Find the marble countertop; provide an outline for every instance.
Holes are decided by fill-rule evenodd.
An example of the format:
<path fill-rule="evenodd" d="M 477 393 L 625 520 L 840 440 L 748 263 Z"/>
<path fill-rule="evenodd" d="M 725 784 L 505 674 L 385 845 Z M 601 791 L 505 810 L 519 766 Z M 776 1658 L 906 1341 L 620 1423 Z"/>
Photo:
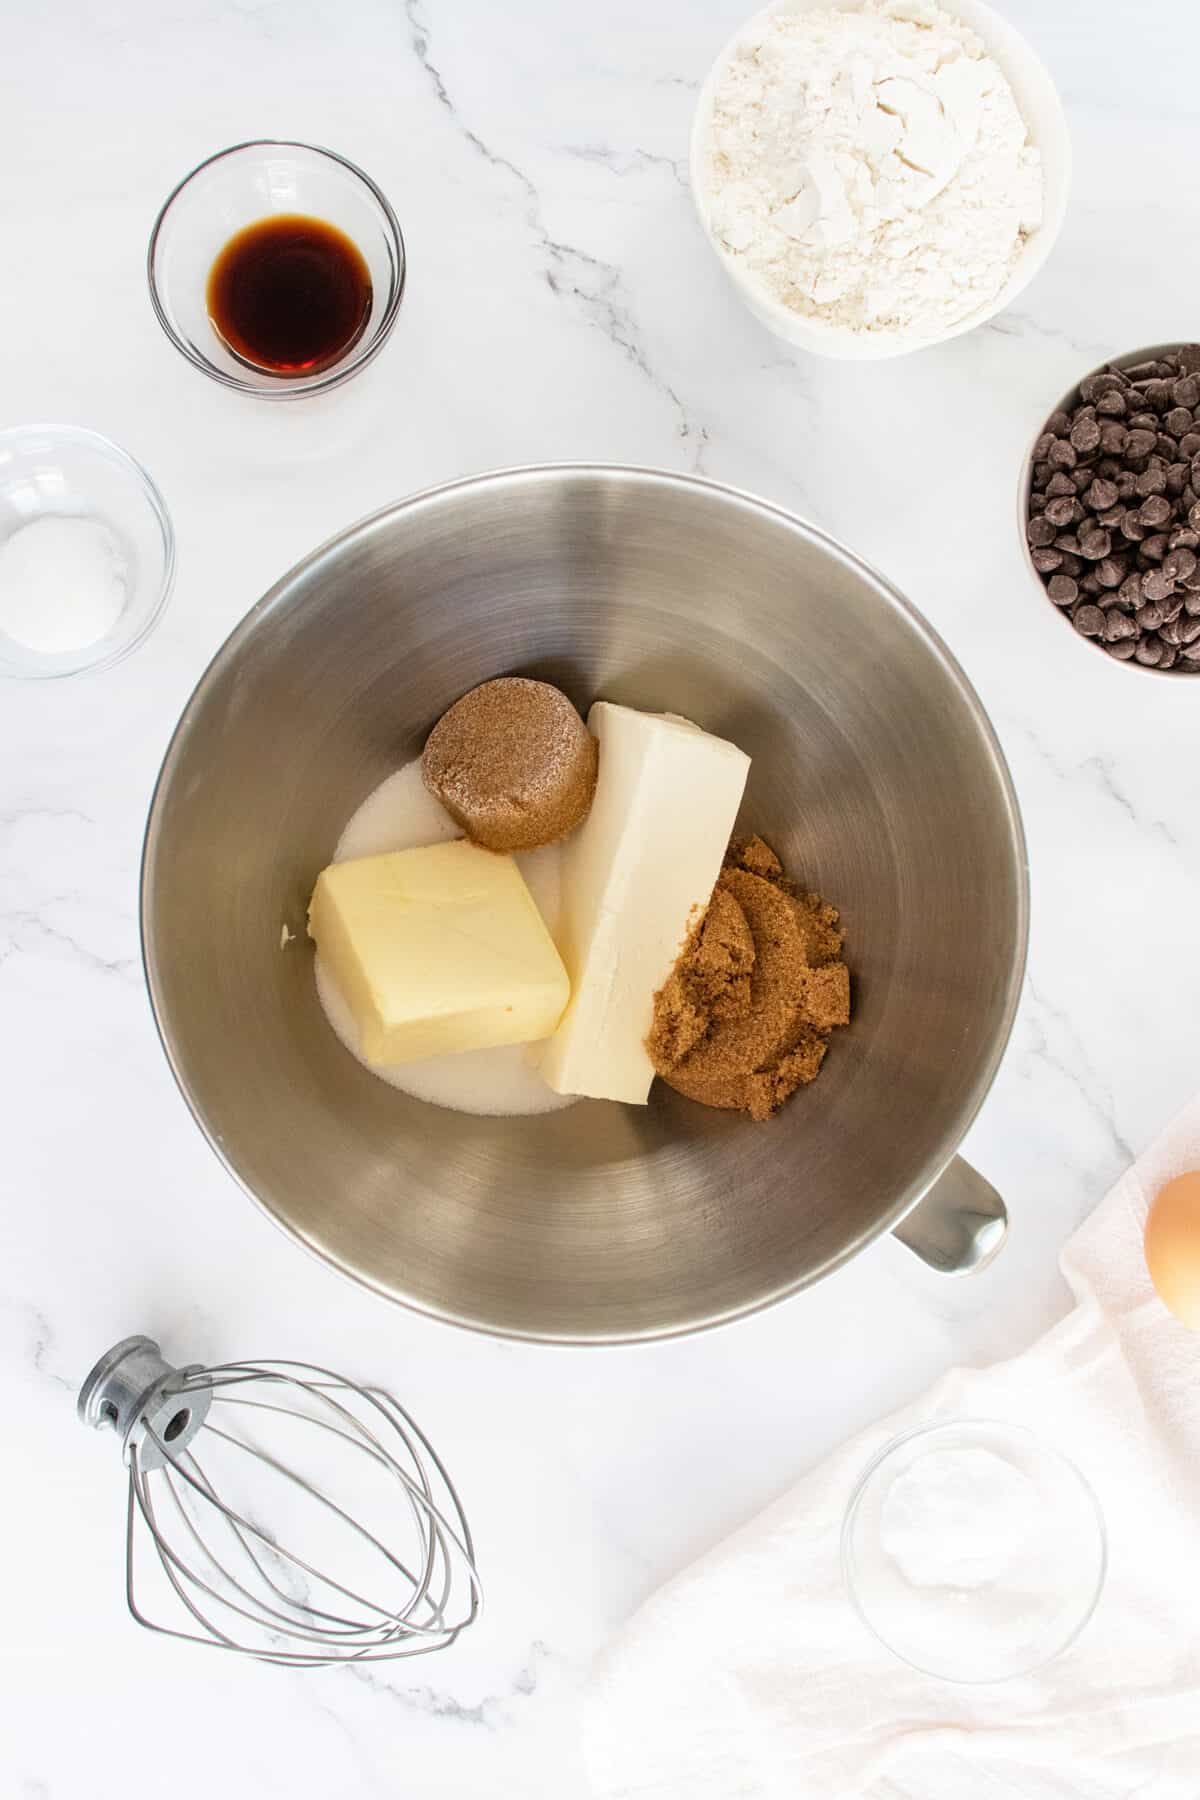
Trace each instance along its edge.
<path fill-rule="evenodd" d="M 593 12 L 543 0 L 355 0 L 336 9 L 318 0 L 58 0 L 8 18 L 0 77 L 4 228 L 0 422 L 65 419 L 109 433 L 146 463 L 162 487 L 179 533 L 179 582 L 165 622 L 139 654 L 102 678 L 0 690 L 0 1010 L 4 1048 L 0 1297 L 6 1581 L 0 1624 L 0 1791 L 16 1800 L 117 1800 L 148 1781 L 177 1800 L 213 1795 L 573 1800 L 587 1793 L 573 1733 L 572 1697 L 595 1649 L 655 1585 L 865 1422 L 921 1391 L 947 1364 L 1017 1351 L 1065 1306 L 1054 1255 L 1065 1237 L 1197 1084 L 1200 688 L 1118 670 L 1071 638 L 1026 582 L 1013 524 L 1018 461 L 1041 414 L 1081 371 L 1108 354 L 1198 330 L 1200 193 L 1191 179 L 1200 16 L 1182 0 L 1143 9 L 1131 76 L 1129 11 L 1112 0 L 1006 0 L 1061 84 L 1077 146 L 1073 199 L 1059 248 L 1015 309 L 949 346 L 872 368 L 792 356 L 754 324 L 727 286 L 694 224 L 684 168 L 690 111 L 702 73 L 743 12 L 732 0 L 614 0 Z M 1033 864 L 1033 927 L 1028 981 L 1010 1052 L 964 1149 L 1009 1200 L 1012 1241 L 987 1273 L 950 1283 L 885 1239 L 819 1288 L 736 1327 L 659 1347 L 579 1353 L 488 1342 L 404 1313 L 344 1284 L 277 1234 L 224 1173 L 190 1122 L 157 1044 L 139 969 L 135 901 L 140 835 L 157 764 L 183 701 L 214 648 L 268 584 L 322 538 L 388 499 L 469 471 L 550 459 L 614 460 L 705 472 L 801 512 L 882 566 L 944 633 L 991 711 L 1020 792 Z M 184 1360 L 292 1353 L 387 1381 L 429 1429 L 467 1497 L 489 1595 L 483 1623 L 446 1656 L 404 1665 L 307 1675 L 245 1665 L 149 1638 L 125 1617 L 121 1584 L 124 1479 L 115 1441 L 83 1435 L 71 1411 L 80 1377 L 112 1340 L 143 1329 Z M 333 145 L 367 168 L 391 196 L 409 240 L 411 279 L 395 336 L 368 374 L 322 402 L 275 409 L 229 396 L 183 363 L 155 326 L 144 289 L 144 244 L 162 194 L 209 151 L 272 133 Z"/>

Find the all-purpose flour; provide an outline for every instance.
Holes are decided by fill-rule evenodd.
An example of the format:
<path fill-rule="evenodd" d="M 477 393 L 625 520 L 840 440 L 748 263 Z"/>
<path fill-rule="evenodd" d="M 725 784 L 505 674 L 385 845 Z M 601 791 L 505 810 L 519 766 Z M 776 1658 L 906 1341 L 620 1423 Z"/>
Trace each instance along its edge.
<path fill-rule="evenodd" d="M 1043 172 L 1010 86 L 976 34 L 938 6 L 913 0 L 867 0 L 860 10 L 778 11 L 760 20 L 729 62 L 714 96 L 710 166 L 712 221 L 718 236 L 753 278 L 790 309 L 842 328 L 934 337 L 997 295 L 1042 214 Z"/>

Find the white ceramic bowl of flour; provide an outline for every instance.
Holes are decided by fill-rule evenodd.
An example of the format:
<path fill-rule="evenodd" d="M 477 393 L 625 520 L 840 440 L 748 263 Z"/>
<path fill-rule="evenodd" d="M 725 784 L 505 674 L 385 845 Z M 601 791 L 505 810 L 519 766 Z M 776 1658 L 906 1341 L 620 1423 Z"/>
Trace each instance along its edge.
<path fill-rule="evenodd" d="M 1065 216 L 1071 169 L 1071 147 L 1064 111 L 1050 74 L 1030 46 L 1009 22 L 980 0 L 941 0 L 943 10 L 975 32 L 1007 80 L 1041 160 L 1044 186 L 1041 224 L 1027 238 L 1002 286 L 987 301 L 930 335 L 875 329 L 847 329 L 784 304 L 723 240 L 714 227 L 714 208 L 709 166 L 715 100 L 730 65 L 749 40 L 757 37 L 772 14 L 861 10 L 861 0 L 777 0 L 740 27 L 716 59 L 702 87 L 694 117 L 690 151 L 691 186 L 700 221 L 718 259 L 751 312 L 779 338 L 816 354 L 843 360 L 874 360 L 905 354 L 965 333 L 1004 310 L 1037 274 L 1051 253 Z"/>

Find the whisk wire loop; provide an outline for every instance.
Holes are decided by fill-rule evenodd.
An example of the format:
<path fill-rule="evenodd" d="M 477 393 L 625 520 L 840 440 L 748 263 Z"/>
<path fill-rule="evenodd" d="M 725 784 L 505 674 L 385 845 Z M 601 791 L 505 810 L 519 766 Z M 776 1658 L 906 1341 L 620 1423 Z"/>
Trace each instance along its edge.
<path fill-rule="evenodd" d="M 445 1466 L 409 1413 L 383 1388 L 361 1386 L 320 1366 L 280 1359 L 173 1368 L 150 1338 L 130 1338 L 115 1346 L 90 1374 L 78 1398 L 81 1419 L 119 1433 L 129 1471 L 126 1516 L 126 1598 L 136 1622 L 163 1635 L 287 1667 L 398 1659 L 446 1648 L 477 1618 L 482 1597 L 470 1528 Z M 268 1524 L 254 1481 L 272 1492 L 282 1520 Z M 152 1575 L 156 1596 L 149 1605 L 142 1590 Z M 195 1450 L 198 1437 L 210 1449 L 202 1464 Z M 238 1414 L 217 1424 L 213 1407 Z"/>

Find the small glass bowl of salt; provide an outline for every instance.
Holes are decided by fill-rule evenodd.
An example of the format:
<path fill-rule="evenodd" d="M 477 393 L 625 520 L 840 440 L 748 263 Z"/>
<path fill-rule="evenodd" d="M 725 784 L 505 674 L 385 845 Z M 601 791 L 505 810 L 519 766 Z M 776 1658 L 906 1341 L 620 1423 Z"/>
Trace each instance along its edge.
<path fill-rule="evenodd" d="M 0 677 L 47 679 L 111 667 L 143 641 L 158 620 L 169 596 L 174 570 L 174 534 L 162 497 L 143 467 L 116 445 L 90 430 L 64 425 L 28 425 L 0 431 Z"/>
<path fill-rule="evenodd" d="M 1074 1463 L 1024 1427 L 998 1420 L 956 1418 L 912 1430 L 885 1446 L 863 1472 L 848 1506 L 842 1533 L 843 1571 L 851 1599 L 864 1622 L 888 1650 L 926 1675 L 961 1683 L 993 1683 L 1033 1673 L 1072 1645 L 1093 1613 L 1103 1588 L 1107 1559 L 1105 1520 L 1092 1489 Z"/>

